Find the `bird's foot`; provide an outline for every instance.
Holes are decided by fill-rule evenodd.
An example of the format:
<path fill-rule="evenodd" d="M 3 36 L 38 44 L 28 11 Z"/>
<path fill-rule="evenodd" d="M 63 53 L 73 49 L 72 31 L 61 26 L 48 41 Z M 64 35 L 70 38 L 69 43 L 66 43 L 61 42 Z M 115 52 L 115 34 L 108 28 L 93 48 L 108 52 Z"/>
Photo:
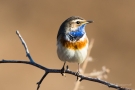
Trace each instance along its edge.
<path fill-rule="evenodd" d="M 76 82 L 77 80 L 78 82 L 80 72 L 78 70 L 75 75 L 77 76 Z"/>
<path fill-rule="evenodd" d="M 65 76 L 65 70 L 64 65 L 61 70 L 62 77 L 63 76 Z"/>

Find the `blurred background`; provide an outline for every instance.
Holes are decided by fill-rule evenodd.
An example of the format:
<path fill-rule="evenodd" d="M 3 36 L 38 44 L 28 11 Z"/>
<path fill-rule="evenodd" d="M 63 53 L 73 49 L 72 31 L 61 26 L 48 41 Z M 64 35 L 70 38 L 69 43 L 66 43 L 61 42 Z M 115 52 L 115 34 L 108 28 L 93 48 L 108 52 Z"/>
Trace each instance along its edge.
<path fill-rule="evenodd" d="M 88 20 L 92 20 L 95 22 L 86 26 L 86 31 L 89 39 L 94 38 L 95 42 L 90 55 L 93 59 L 93 62 L 88 63 L 88 66 L 86 70 L 87 73 L 91 72 L 95 69 L 100 71 L 103 65 L 110 69 L 111 72 L 108 74 L 108 78 L 106 81 L 125 87 L 135 89 L 135 28 L 135 0 L 0 0 L 0 60 L 4 59 L 13 60 L 29 60 L 26 56 L 24 48 L 17 35 L 16 34 L 16 30 L 18 30 L 26 42 L 28 46 L 30 52 L 34 60 L 38 63 L 49 68 L 55 68 L 60 69 L 64 63 L 58 59 L 56 51 L 56 38 L 59 27 L 64 20 L 71 16 L 80 16 Z M 44 71 L 32 66 L 23 64 L 0 64 L 0 90 L 36 90 L 37 86 L 36 84 L 44 74 Z M 61 74 L 49 74 L 44 80 L 39 90 L 46 90 L 44 89 L 53 90 L 57 89 L 60 90 L 73 90 L 76 81 L 76 77 L 71 75 L 66 75 L 66 78 L 61 76 Z M 82 81 L 81 84 L 84 90 L 109 90 L 113 89 L 101 84 L 89 81 Z M 77 71 L 77 64 L 72 63 L 68 63 L 70 70 Z"/>

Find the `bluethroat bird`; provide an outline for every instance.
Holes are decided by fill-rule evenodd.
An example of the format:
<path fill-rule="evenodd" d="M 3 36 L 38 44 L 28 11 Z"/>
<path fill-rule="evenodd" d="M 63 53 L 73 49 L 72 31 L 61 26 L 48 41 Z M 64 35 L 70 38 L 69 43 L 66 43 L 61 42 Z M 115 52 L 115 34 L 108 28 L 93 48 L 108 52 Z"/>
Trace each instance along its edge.
<path fill-rule="evenodd" d="M 71 17 L 70 17 L 63 22 L 60 27 L 57 35 L 57 54 L 60 60 L 65 62 L 64 63 L 64 64 L 61 70 L 62 70 L 64 74 L 64 72 L 65 68 L 64 70 L 65 64 L 67 62 L 73 62 L 78 63 L 78 74 L 79 72 L 79 66 L 85 59 L 87 55 L 87 52 L 89 41 L 86 34 L 85 30 L 85 26 L 88 24 L 94 22 L 92 21 L 88 21 L 78 16 L 73 16 Z"/>

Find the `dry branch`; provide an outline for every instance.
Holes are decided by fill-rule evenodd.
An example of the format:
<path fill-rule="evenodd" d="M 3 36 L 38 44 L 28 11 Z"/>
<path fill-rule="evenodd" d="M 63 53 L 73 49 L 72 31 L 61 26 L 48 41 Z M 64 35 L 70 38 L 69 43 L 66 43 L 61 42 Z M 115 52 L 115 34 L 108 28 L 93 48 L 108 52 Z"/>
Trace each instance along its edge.
<path fill-rule="evenodd" d="M 42 82 L 46 76 L 50 73 L 60 73 L 61 75 L 61 69 L 53 69 L 45 67 L 35 62 L 34 61 L 30 55 L 28 48 L 25 42 L 21 36 L 19 32 L 20 31 L 16 31 L 16 32 L 22 43 L 25 49 L 27 57 L 28 57 L 30 61 L 25 60 L 27 61 L 22 60 L 24 61 L 18 60 L 6 60 L 4 59 L 0 61 L 0 63 L 15 63 L 28 64 L 36 67 L 45 71 L 45 73 L 38 83 L 36 84 L 38 84 L 37 89 L 38 90 Z M 113 88 L 121 90 L 129 90 L 131 89 L 121 87 L 121 86 L 113 84 L 103 80 L 101 80 L 97 78 L 88 77 L 83 75 L 79 75 L 75 73 L 77 72 L 74 72 L 68 69 L 67 70 L 66 68 L 65 73 L 70 74 L 76 76 L 77 76 L 81 79 L 78 81 L 86 80 L 100 83 L 105 85 L 111 88 Z"/>

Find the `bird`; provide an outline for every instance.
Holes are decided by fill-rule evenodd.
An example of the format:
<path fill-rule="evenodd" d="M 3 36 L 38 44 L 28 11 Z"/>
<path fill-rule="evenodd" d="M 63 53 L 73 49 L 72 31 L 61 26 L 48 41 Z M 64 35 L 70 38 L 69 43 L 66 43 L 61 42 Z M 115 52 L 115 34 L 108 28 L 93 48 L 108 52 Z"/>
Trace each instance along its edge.
<path fill-rule="evenodd" d="M 78 63 L 78 69 L 77 73 L 79 73 L 80 72 L 79 67 L 80 69 L 80 64 L 86 59 L 87 53 L 89 42 L 89 40 L 86 34 L 85 27 L 87 24 L 92 23 L 94 22 L 91 20 L 86 20 L 81 17 L 77 16 L 72 16 L 68 18 L 60 25 L 57 36 L 57 54 L 59 59 L 64 62 L 63 66 L 61 70 L 61 72 L 65 73 L 64 72 L 65 68 L 64 69 L 66 62 L 69 62 Z"/>

